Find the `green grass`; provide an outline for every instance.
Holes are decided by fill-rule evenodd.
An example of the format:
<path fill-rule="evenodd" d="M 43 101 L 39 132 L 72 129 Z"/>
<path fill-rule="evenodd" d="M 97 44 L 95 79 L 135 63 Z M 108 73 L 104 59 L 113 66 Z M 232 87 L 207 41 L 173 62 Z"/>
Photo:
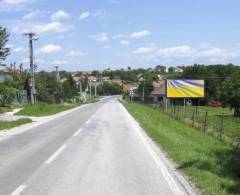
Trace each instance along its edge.
<path fill-rule="evenodd" d="M 207 121 L 207 130 L 213 132 L 220 134 L 220 133 L 225 137 L 231 142 L 233 143 L 240 142 L 240 118 L 234 117 L 233 115 L 233 111 L 228 108 L 214 107 L 203 106 L 199 106 L 198 109 L 197 114 L 195 114 L 195 119 L 196 125 L 201 125 L 201 128 L 203 128 L 205 120 L 206 111 L 208 112 Z M 185 123 L 187 120 L 187 122 L 192 123 L 191 119 L 192 119 L 194 107 L 186 107 L 184 112 L 184 108 L 181 106 L 177 106 L 175 110 L 175 116 L 180 119 L 184 119 Z M 172 113 L 170 108 L 169 107 L 168 112 L 173 114 L 173 107 L 172 109 Z M 222 119 L 222 114 L 224 114 L 223 117 L 223 122 Z"/>
<path fill-rule="evenodd" d="M 52 104 L 38 103 L 40 104 L 32 105 L 23 105 L 23 109 L 19 111 L 16 115 L 33 116 L 46 116 L 56 114 L 56 113 L 64 111 L 75 107 L 75 103 L 74 105 L 72 104 Z"/>
<path fill-rule="evenodd" d="M 183 171 L 200 190 L 203 194 L 210 195 L 240 194 L 240 150 L 230 146 L 214 137 L 204 133 L 184 123 L 173 118 L 165 113 L 153 109 L 153 108 L 142 105 L 124 102 L 123 104 L 136 119 L 152 139 L 162 147 L 175 162 L 179 165 L 179 169 Z"/>
<path fill-rule="evenodd" d="M 15 121 L 0 121 L 0 130 L 3 130 L 13 128 L 27 123 L 31 123 L 32 121 L 31 119 L 23 118 L 24 119 L 19 119 Z"/>
<path fill-rule="evenodd" d="M 0 107 L 0 114 L 11 111 L 12 110 L 10 106 L 3 106 L 5 107 Z"/>
<path fill-rule="evenodd" d="M 19 111 L 16 115 L 33 116 L 39 117 L 42 116 L 47 116 L 55 114 L 60 112 L 74 108 L 83 104 L 84 103 L 59 104 L 51 104 L 43 103 L 39 103 L 35 105 L 28 105 L 30 104 L 24 105 L 22 105 L 23 109 Z M 98 99 L 91 99 L 86 102 L 87 103 L 93 103 L 98 101 Z"/>

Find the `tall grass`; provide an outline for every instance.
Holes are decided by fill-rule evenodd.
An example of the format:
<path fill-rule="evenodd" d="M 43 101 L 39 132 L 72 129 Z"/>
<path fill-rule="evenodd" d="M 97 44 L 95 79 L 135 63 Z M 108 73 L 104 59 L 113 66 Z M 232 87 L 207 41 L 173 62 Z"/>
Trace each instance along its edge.
<path fill-rule="evenodd" d="M 179 169 L 189 176 L 190 180 L 200 189 L 203 194 L 208 195 L 226 195 L 228 194 L 233 195 L 240 194 L 240 150 L 223 142 L 216 138 L 194 128 L 172 117 L 167 114 L 146 106 L 137 104 L 133 104 L 125 102 L 124 105 L 128 110 L 136 119 L 154 141 L 159 144 L 178 165 L 178 169 Z"/>

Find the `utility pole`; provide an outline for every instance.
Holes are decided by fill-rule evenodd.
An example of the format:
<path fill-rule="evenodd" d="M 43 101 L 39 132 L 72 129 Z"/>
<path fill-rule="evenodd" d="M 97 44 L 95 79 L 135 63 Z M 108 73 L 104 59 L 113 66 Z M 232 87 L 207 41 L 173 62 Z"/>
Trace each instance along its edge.
<path fill-rule="evenodd" d="M 60 78 L 58 69 L 59 67 L 58 66 L 54 66 L 56 75 L 56 80 L 58 84 L 60 80 Z"/>
<path fill-rule="evenodd" d="M 82 93 L 82 82 L 80 77 L 79 83 L 80 93 Z"/>
<path fill-rule="evenodd" d="M 97 95 L 97 82 L 95 82 L 95 98 Z"/>
<path fill-rule="evenodd" d="M 59 71 L 58 70 L 58 66 L 54 66 L 55 70 L 55 75 L 56 73 L 55 77 L 56 75 L 56 90 L 54 102 L 56 103 L 56 101 L 58 94 L 58 84 L 60 80 Z"/>
<path fill-rule="evenodd" d="M 143 89 L 142 94 L 143 102 L 144 104 L 145 94 L 145 78 L 143 74 Z"/>
<path fill-rule="evenodd" d="M 90 99 L 92 96 L 92 90 L 91 83 L 91 79 L 90 81 Z"/>
<path fill-rule="evenodd" d="M 30 66 L 30 92 L 31 104 L 35 104 L 36 102 L 36 97 L 35 80 L 34 70 L 33 59 L 33 41 L 38 40 L 36 39 L 39 39 L 34 36 L 37 34 L 29 32 L 31 33 L 26 33 L 23 35 L 28 36 L 29 40 L 29 50 Z"/>

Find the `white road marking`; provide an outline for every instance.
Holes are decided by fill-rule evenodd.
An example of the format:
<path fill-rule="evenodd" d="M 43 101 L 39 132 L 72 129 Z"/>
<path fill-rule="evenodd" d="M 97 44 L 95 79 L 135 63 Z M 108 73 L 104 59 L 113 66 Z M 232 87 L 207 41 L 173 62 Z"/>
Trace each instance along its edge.
<path fill-rule="evenodd" d="M 21 194 L 21 193 L 26 187 L 26 185 L 20 185 L 15 191 L 10 194 L 13 195 L 17 195 Z"/>
<path fill-rule="evenodd" d="M 143 143 L 146 149 L 149 153 L 152 158 L 158 167 L 159 167 L 162 174 L 166 181 L 174 192 L 174 194 L 178 195 L 185 194 L 180 189 L 176 183 L 176 182 L 171 175 L 168 170 L 166 166 L 161 160 L 158 155 L 154 150 L 150 144 L 146 139 L 144 134 L 141 132 L 141 128 L 140 126 L 133 117 L 123 106 L 121 103 L 121 105 L 122 107 L 127 114 L 128 115 L 129 115 L 132 120 L 132 121 L 136 127 L 136 131 Z"/>
<path fill-rule="evenodd" d="M 45 164 L 49 164 L 63 151 L 66 147 L 65 143 L 64 145 L 59 148 L 46 162 L 45 160 Z"/>
<path fill-rule="evenodd" d="M 183 194 L 181 190 L 180 190 L 172 176 L 169 173 L 165 165 L 164 164 L 153 149 L 152 148 L 140 131 L 137 129 L 136 129 L 138 134 L 140 137 L 145 147 L 154 161 L 160 169 L 165 179 L 169 185 L 170 186 L 172 187 L 175 193 L 173 194 Z"/>
<path fill-rule="evenodd" d="M 90 119 L 85 123 L 88 124 L 89 124 L 90 120 Z"/>
<path fill-rule="evenodd" d="M 82 130 L 82 128 L 81 128 L 75 132 L 73 136 L 76 137 Z"/>

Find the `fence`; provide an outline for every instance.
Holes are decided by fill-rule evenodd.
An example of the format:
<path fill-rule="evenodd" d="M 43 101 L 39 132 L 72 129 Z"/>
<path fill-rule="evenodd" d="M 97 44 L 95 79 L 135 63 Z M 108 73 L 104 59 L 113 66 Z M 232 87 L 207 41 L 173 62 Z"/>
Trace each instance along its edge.
<path fill-rule="evenodd" d="M 225 141 L 234 145 L 238 145 L 239 147 L 240 141 L 240 118 L 233 117 L 233 112 L 226 108 L 216 108 L 204 106 L 180 106 L 175 106 L 171 105 L 166 109 L 158 105 L 150 105 L 157 109 L 168 114 L 176 119 L 181 121 L 201 130 L 209 133 Z"/>

